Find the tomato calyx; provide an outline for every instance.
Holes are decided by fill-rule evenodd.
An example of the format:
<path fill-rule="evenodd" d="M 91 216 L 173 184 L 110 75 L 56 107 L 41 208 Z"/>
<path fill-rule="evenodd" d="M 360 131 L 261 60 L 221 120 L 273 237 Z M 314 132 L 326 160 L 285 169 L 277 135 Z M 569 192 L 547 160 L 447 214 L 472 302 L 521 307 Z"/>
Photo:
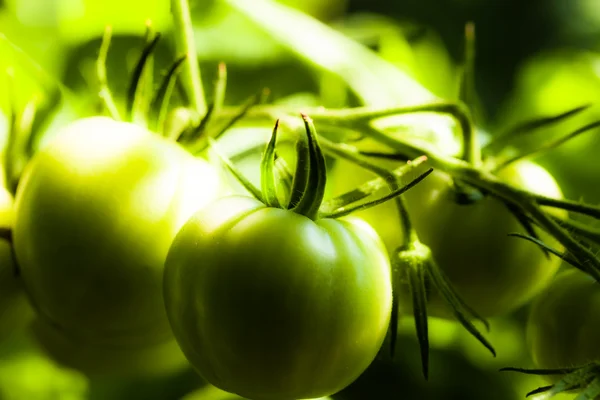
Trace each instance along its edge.
<path fill-rule="evenodd" d="M 204 108 L 197 105 L 192 108 L 184 106 L 171 107 L 171 100 L 180 70 L 188 64 L 195 64 L 190 52 L 174 60 L 163 76 L 158 89 L 154 90 L 153 73 L 153 57 L 162 34 L 153 31 L 150 23 L 147 23 L 145 42 L 129 80 L 123 116 L 112 94 L 106 74 L 106 60 L 110 46 L 112 31 L 110 26 L 106 26 L 96 61 L 96 76 L 99 87 L 98 93 L 101 110 L 117 121 L 124 121 L 139 124 L 151 131 L 177 142 L 194 155 L 198 155 L 206 149 L 210 138 L 215 140 L 247 113 L 249 109 L 262 101 L 269 92 L 265 90 L 253 97 L 245 104 L 241 106 L 225 124 L 215 124 L 214 116 L 222 108 L 225 97 L 227 75 L 225 63 L 219 63 L 212 94 L 212 101 L 200 115 L 199 110 Z M 192 101 L 204 103 L 204 99 L 194 95 Z"/>
<path fill-rule="evenodd" d="M 276 121 L 272 134 L 261 159 L 261 189 L 257 188 L 238 170 L 230 159 L 221 153 L 215 140 L 209 138 L 211 145 L 210 150 L 219 158 L 226 168 L 253 197 L 269 207 L 286 209 L 314 220 L 325 218 L 339 218 L 359 210 L 369 208 L 390 200 L 405 192 L 427 177 L 434 170 L 430 168 L 416 177 L 411 177 L 407 184 L 402 185 L 402 178 L 416 170 L 427 161 L 427 157 L 419 157 L 392 171 L 378 167 L 359 155 L 355 149 L 330 141 L 323 137 L 317 138 L 316 129 L 312 120 L 307 114 L 301 114 L 306 134 L 305 141 L 302 137 L 296 143 L 297 163 L 293 173 L 284 159 L 279 156 L 276 150 L 280 120 Z M 374 170 L 380 176 L 354 189 L 330 199 L 324 201 L 327 173 L 324 152 L 348 160 L 365 168 Z M 361 202 L 386 186 L 390 187 L 390 192 L 379 198 Z"/>
<path fill-rule="evenodd" d="M 543 376 L 554 375 L 563 375 L 561 379 L 556 383 L 552 385 L 542 386 L 527 393 L 527 397 L 538 394 L 544 393 L 544 398 L 548 399 L 565 392 L 572 391 L 577 391 L 579 394 L 577 399 L 594 399 L 600 396 L 600 362 L 594 362 L 586 365 L 568 368 L 548 369 L 532 369 L 512 367 L 506 367 L 499 370 L 502 372 L 516 372 L 524 374 Z"/>
<path fill-rule="evenodd" d="M 480 332 L 470 320 L 474 319 L 480 321 L 489 331 L 489 323 L 477 313 L 458 296 L 440 267 L 436 263 L 429 247 L 419 241 L 414 230 L 410 227 L 409 241 L 392 255 L 393 287 L 394 296 L 390 332 L 390 351 L 392 358 L 395 353 L 400 301 L 396 293 L 401 293 L 401 287 L 407 285 L 410 291 L 412 304 L 413 317 L 415 322 L 417 336 L 421 352 L 422 370 L 424 377 L 428 379 L 429 355 L 429 348 L 427 310 L 428 299 L 431 289 L 437 290 L 452 310 L 455 317 L 467 331 L 491 352 L 495 358 L 496 354 L 494 347 Z"/>

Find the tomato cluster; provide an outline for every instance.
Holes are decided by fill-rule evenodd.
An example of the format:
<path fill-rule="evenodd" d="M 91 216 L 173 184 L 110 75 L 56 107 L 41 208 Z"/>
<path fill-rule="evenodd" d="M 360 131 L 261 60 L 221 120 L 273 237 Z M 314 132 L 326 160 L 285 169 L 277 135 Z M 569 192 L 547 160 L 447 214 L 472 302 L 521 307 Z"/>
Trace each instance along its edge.
<path fill-rule="evenodd" d="M 410 163 L 363 157 L 374 138 L 339 144 L 339 120 L 317 139 L 311 119 L 303 114 L 306 138 L 292 125 L 296 153 L 277 140 L 279 120 L 263 153 L 249 149 L 265 141 L 250 135 L 265 133 L 265 125 L 230 129 L 233 138 L 218 133 L 200 151 L 197 146 L 212 120 L 197 121 L 197 112 L 178 105 L 166 117 L 161 131 L 103 116 L 86 117 L 70 123 L 36 149 L 17 178 L 15 193 L 0 192 L 0 340 L 25 328 L 52 360 L 90 376 L 155 377 L 192 367 L 215 388 L 256 400 L 306 399 L 336 394 L 351 385 L 381 354 L 386 337 L 395 351 L 399 318 L 410 314 L 416 321 L 424 374 L 428 374 L 427 316 L 456 319 L 494 353 L 493 349 L 472 324 L 472 320 L 511 314 L 537 296 L 529 322 L 528 341 L 535 362 L 544 369 L 594 361 L 596 353 L 587 351 L 595 334 L 592 320 L 595 283 L 588 276 L 571 272 L 553 280 L 562 262 L 541 248 L 509 234 L 526 230 L 557 254 L 565 250 L 560 241 L 530 220 L 517 205 L 481 187 L 473 187 L 442 168 L 422 175 L 400 190 L 404 173 L 427 159 Z M 491 156 L 482 167 L 461 159 L 462 146 L 449 131 L 446 137 L 417 133 L 412 139 L 439 156 L 463 162 L 478 173 L 493 176 L 498 185 L 555 200 L 563 199 L 561 188 L 550 173 L 535 162 L 523 159 L 501 166 Z M 551 351 L 579 329 L 592 333 L 563 353 Z M 564 209 L 539 207 L 551 218 L 564 222 L 569 216 Z M 562 322 L 568 305 L 591 311 L 583 320 L 576 313 Z M 247 154 L 235 163 L 220 153 L 220 147 L 232 147 L 226 152 Z M 374 171 L 393 172 L 398 181 L 375 179 Z M 346 210 L 369 197 L 351 216 Z M 463 190 L 473 190 L 477 196 L 465 199 Z M 327 160 L 318 142 L 329 150 Z"/>
<path fill-rule="evenodd" d="M 45 352 L 57 362 L 91 375 L 159 375 L 192 365 L 207 381 L 220 389 L 253 399 L 312 398 L 334 394 L 351 384 L 374 361 L 389 331 L 394 297 L 404 306 L 411 304 L 411 288 L 397 273 L 397 255 L 408 243 L 397 206 L 393 200 L 358 212 L 351 217 L 331 218 L 319 211 L 329 181 L 328 197 L 336 198 L 373 178 L 366 170 L 339 158 L 326 170 L 325 159 L 307 122 L 309 161 L 298 152 L 296 171 L 288 178 L 293 185 L 283 197 L 270 192 L 264 161 L 274 156 L 275 131 L 260 162 L 262 192 L 256 194 L 245 184 L 231 185 L 231 179 L 207 152 L 195 157 L 180 144 L 134 124 L 105 117 L 89 117 L 72 122 L 41 147 L 29 161 L 19 181 L 14 202 L 9 192 L 5 192 L 1 225 L 13 233 L 2 242 L 2 307 L 1 334 L 26 325 Z M 413 228 L 462 300 L 480 316 L 505 315 L 524 304 L 549 285 L 561 262 L 529 243 L 506 235 L 522 229 L 522 224 L 507 205 L 489 194 L 471 204 L 459 204 L 454 179 L 438 170 L 403 195 Z M 501 168 L 497 178 L 513 186 L 552 198 L 563 196 L 552 176 L 534 162 L 522 161 Z M 531 319 L 530 340 L 537 362 L 548 367 L 571 361 L 543 362 L 551 329 L 545 326 L 550 303 L 539 299 Z M 427 298 L 429 315 L 451 319 L 455 311 L 433 287 Z M 561 244 L 542 232 L 541 239 L 559 251 Z M 388 171 L 402 166 L 401 162 L 381 163 Z M 255 155 L 250 152 L 250 164 L 257 168 Z M 551 211 L 564 219 L 565 211 Z"/>

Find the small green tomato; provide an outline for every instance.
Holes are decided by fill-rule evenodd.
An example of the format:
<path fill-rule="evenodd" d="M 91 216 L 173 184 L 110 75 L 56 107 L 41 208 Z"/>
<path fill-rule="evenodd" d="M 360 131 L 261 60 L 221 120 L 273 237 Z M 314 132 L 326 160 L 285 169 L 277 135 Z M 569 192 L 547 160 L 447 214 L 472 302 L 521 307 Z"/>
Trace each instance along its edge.
<path fill-rule="evenodd" d="M 95 346 L 119 347 L 151 345 L 172 340 L 162 297 L 162 283 L 164 262 L 173 237 L 194 212 L 220 195 L 221 189 L 219 174 L 207 161 L 195 158 L 178 145 L 133 124 L 115 121 L 105 117 L 93 117 L 80 120 L 69 125 L 33 157 L 23 175 L 17 191 L 13 238 L 16 256 L 27 292 L 42 319 L 80 341 Z"/>

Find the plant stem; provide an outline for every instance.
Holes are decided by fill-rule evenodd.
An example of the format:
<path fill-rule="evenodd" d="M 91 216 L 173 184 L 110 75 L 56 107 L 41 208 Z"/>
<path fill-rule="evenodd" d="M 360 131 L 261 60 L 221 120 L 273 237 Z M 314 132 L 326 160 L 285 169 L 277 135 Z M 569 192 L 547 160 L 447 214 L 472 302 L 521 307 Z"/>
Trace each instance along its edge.
<path fill-rule="evenodd" d="M 600 261 L 593 252 L 572 238 L 570 234 L 543 211 L 536 200 L 536 195 L 526 191 L 518 189 L 500 181 L 495 175 L 477 168 L 464 161 L 455 158 L 442 155 L 427 146 L 417 146 L 386 135 L 373 128 L 365 127 L 371 137 L 410 157 L 425 155 L 434 168 L 442 170 L 479 188 L 487 191 L 491 194 L 525 211 L 541 227 L 553 236 L 573 254 L 582 264 L 589 265 L 591 273 L 596 279 L 600 281 Z"/>
<path fill-rule="evenodd" d="M 182 81 L 192 104 L 192 106 L 201 117 L 206 113 L 207 109 L 201 78 L 201 73 L 198 63 L 197 54 L 194 41 L 194 34 L 192 25 L 188 0 L 171 0 L 171 11 L 173 16 L 175 28 L 176 46 L 178 51 L 186 54 L 188 62 L 186 63 L 182 72 Z"/>

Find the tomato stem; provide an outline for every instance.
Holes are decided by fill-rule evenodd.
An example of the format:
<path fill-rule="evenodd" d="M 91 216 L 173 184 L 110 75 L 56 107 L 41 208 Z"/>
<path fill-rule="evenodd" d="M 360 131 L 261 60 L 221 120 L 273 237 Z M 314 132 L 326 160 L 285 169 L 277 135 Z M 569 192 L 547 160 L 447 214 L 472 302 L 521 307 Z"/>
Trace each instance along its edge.
<path fill-rule="evenodd" d="M 572 237 L 570 233 L 553 220 L 539 206 L 538 199 L 541 197 L 525 190 L 519 189 L 503 182 L 496 176 L 489 172 L 473 166 L 462 160 L 440 154 L 430 146 L 413 144 L 387 135 L 367 125 L 363 125 L 363 132 L 375 140 L 385 145 L 408 156 L 415 156 L 426 155 L 434 168 L 437 168 L 478 188 L 483 190 L 504 201 L 518 206 L 531 217 L 533 221 L 555 238 L 580 261 L 587 260 L 587 264 L 592 272 L 595 279 L 600 280 L 600 260 L 592 251 Z M 563 207 L 574 207 L 575 202 L 571 202 L 551 199 L 555 207 L 559 205 Z M 600 208 L 594 207 L 578 207 L 580 211 L 600 213 Z"/>
<path fill-rule="evenodd" d="M 565 200 L 547 200 L 530 192 L 502 182 L 495 174 L 481 167 L 475 166 L 461 159 L 443 154 L 432 145 L 391 136 L 372 126 L 370 122 L 374 119 L 390 115 L 429 110 L 452 115 L 459 119 L 464 130 L 469 122 L 468 114 L 459 111 L 465 107 L 457 103 L 437 102 L 432 104 L 413 107 L 392 107 L 376 109 L 365 107 L 337 110 L 314 109 L 309 111 L 316 122 L 326 127 L 344 128 L 353 132 L 359 132 L 409 159 L 425 155 L 429 160 L 433 168 L 438 169 L 465 183 L 470 185 L 522 210 L 532 221 L 560 242 L 580 262 L 585 261 L 593 277 L 600 281 L 600 260 L 591 250 L 545 212 L 540 206 L 545 205 L 573 210 L 587 215 L 600 216 L 600 207 L 594 207 L 571 201 Z M 254 108 L 247 116 L 251 119 L 263 120 L 273 118 L 273 115 L 290 114 L 290 110 L 284 107 L 266 106 Z"/>
<path fill-rule="evenodd" d="M 174 20 L 176 45 L 177 49 L 180 53 L 185 53 L 188 61 L 185 65 L 183 73 L 183 77 L 184 87 L 190 99 L 192 107 L 199 115 L 204 115 L 207 110 L 201 78 L 201 74 L 198 62 L 196 49 L 194 39 L 194 33 L 190 13 L 189 4 L 187 0 L 171 0 L 171 12 Z"/>
<path fill-rule="evenodd" d="M 464 63 L 462 70 L 460 82 L 459 99 L 465 103 L 467 107 L 472 113 L 476 113 L 480 108 L 475 87 L 475 27 L 474 23 L 470 22 L 465 25 L 465 46 Z M 471 129 L 463 129 L 463 159 L 475 166 L 479 166 L 482 162 L 481 151 L 473 125 L 480 122 L 474 114 L 471 118 Z"/>
<path fill-rule="evenodd" d="M 563 219 L 553 216 L 553 219 L 560 225 L 564 228 L 570 231 L 576 235 L 586 240 L 596 244 L 600 244 L 600 229 L 594 228 L 577 221 L 569 219 Z"/>

